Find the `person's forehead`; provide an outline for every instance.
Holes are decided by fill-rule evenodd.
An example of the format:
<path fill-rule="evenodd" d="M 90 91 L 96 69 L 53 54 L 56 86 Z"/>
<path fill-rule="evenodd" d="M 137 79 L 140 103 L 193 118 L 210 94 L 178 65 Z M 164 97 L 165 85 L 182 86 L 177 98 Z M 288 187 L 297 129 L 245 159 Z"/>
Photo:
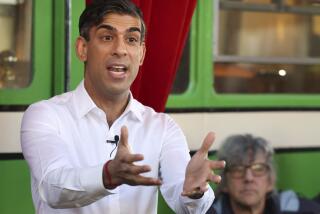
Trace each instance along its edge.
<path fill-rule="evenodd" d="M 102 22 L 96 27 L 98 27 L 101 25 L 109 25 L 115 28 L 128 28 L 135 27 L 140 29 L 141 27 L 141 23 L 139 18 L 137 17 L 126 14 L 109 13 L 104 16 Z"/>
<path fill-rule="evenodd" d="M 258 163 L 265 163 L 266 161 L 266 154 L 261 151 L 257 151 L 256 153 L 252 154 L 250 155 L 252 156 L 247 155 L 247 157 L 244 161 L 247 163 L 245 164 Z"/>
<path fill-rule="evenodd" d="M 265 153 L 259 150 L 258 150 L 254 152 L 252 150 L 244 153 L 235 155 L 229 160 L 231 165 L 246 165 L 254 163 L 265 163 L 267 158 Z"/>
<path fill-rule="evenodd" d="M 254 161 L 257 162 L 265 162 L 266 160 L 266 154 L 262 152 L 258 152 L 258 154 L 257 152 L 254 158 Z"/>

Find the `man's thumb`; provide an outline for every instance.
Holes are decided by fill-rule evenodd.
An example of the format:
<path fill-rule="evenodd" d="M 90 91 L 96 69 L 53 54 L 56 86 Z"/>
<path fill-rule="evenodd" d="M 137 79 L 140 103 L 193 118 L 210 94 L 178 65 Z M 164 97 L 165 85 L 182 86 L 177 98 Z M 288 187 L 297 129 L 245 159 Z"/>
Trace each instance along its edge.
<path fill-rule="evenodd" d="M 128 140 L 128 130 L 126 126 L 122 126 L 121 129 L 120 138 L 119 147 L 124 147 L 130 151 L 131 153 L 130 145 L 129 147 Z"/>

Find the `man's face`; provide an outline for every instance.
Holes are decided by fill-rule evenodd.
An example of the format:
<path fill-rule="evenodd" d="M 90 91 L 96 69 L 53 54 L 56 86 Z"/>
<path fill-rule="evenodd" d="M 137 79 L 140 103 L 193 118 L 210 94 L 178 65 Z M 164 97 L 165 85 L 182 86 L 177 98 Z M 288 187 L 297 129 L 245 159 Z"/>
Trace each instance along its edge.
<path fill-rule="evenodd" d="M 239 205 L 243 207 L 252 208 L 260 205 L 265 203 L 266 195 L 268 192 L 272 191 L 273 187 L 273 182 L 270 175 L 270 170 L 265 167 L 266 158 L 263 153 L 258 153 L 254 159 L 248 163 L 247 167 L 234 168 L 226 173 L 227 179 L 227 183 L 226 187 L 224 191 L 228 193 L 230 197 L 231 202 Z M 240 176 L 241 172 L 244 172 L 242 177 Z"/>
<path fill-rule="evenodd" d="M 80 59 L 85 62 L 85 85 L 88 90 L 100 95 L 111 97 L 124 94 L 127 95 L 130 87 L 137 75 L 139 68 L 143 61 L 145 53 L 145 43 L 141 41 L 141 24 L 140 19 L 129 15 L 109 14 L 104 17 L 103 22 L 96 26 L 92 27 L 89 32 L 89 42 L 80 36 L 77 41 L 77 53 Z"/>

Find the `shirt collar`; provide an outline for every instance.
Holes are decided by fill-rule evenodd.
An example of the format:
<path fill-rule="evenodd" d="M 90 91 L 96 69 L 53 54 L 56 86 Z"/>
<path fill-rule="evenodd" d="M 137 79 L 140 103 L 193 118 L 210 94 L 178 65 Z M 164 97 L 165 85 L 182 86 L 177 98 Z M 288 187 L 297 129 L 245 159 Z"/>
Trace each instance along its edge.
<path fill-rule="evenodd" d="M 135 99 L 134 99 L 132 94 L 130 90 L 130 95 L 129 102 L 123 114 L 124 115 L 130 112 L 140 121 L 142 121 L 143 118 L 142 117 L 144 110 L 144 106 L 139 102 Z"/>
<path fill-rule="evenodd" d="M 72 103 L 77 117 L 80 118 L 81 118 L 91 111 L 92 110 L 96 108 L 98 108 L 93 101 L 87 92 L 84 86 L 84 82 L 83 79 L 74 91 L 73 96 L 73 103 Z"/>
<path fill-rule="evenodd" d="M 87 92 L 84 86 L 84 82 L 83 79 L 74 91 L 73 102 L 73 104 L 77 118 L 81 118 L 87 114 L 94 109 L 99 109 L 93 101 Z M 134 100 L 131 90 L 129 96 L 130 96 L 128 105 L 123 113 L 120 117 L 121 117 L 129 113 L 131 113 L 140 121 L 142 121 L 142 117 L 144 110 L 144 106 L 139 102 L 135 99 Z"/>

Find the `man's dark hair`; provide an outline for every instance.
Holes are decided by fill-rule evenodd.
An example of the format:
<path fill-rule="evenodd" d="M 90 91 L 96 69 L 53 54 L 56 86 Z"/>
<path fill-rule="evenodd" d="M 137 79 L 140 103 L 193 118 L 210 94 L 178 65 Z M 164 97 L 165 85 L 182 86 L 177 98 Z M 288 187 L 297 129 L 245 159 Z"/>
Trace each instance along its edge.
<path fill-rule="evenodd" d="M 141 41 L 144 41 L 146 32 L 146 29 L 141 10 L 133 3 L 129 0 L 93 0 L 91 4 L 88 5 L 82 13 L 79 20 L 79 34 L 83 37 L 89 42 L 89 32 L 92 26 L 97 26 L 103 22 L 104 16 L 111 13 L 123 15 L 129 15 L 140 19 L 141 25 Z"/>

